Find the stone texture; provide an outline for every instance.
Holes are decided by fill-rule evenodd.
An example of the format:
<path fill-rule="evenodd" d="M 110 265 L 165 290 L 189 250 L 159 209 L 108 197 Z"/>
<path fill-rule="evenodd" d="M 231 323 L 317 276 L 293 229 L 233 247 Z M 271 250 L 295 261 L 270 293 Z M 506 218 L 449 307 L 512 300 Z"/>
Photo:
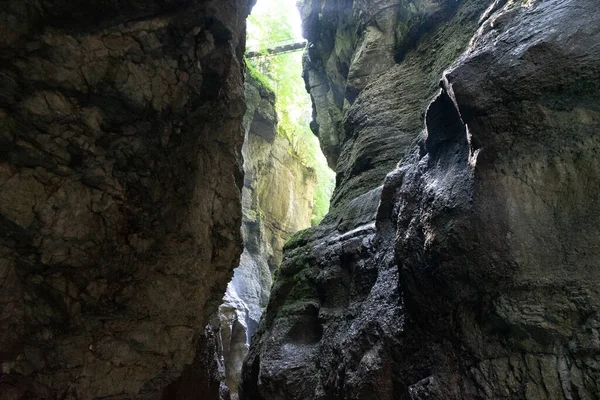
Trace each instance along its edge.
<path fill-rule="evenodd" d="M 192 364 L 203 335 L 207 316 L 214 311 L 241 253 L 241 174 L 242 119 L 245 110 L 241 58 L 244 47 L 244 22 L 249 6 L 245 0 L 219 1 L 102 1 L 8 1 L 0 5 L 0 329 L 0 398 L 158 399 L 166 386 L 182 375 L 195 375 L 186 365 Z"/>
<path fill-rule="evenodd" d="M 332 169 L 339 173 L 348 173 L 349 165 L 337 165 L 341 153 L 351 156 L 370 151 L 358 148 L 362 144 L 354 144 L 355 137 L 343 126 L 346 113 L 359 94 L 368 84 L 396 66 L 415 45 L 422 35 L 453 14 L 459 1 L 451 0 L 434 1 L 430 0 L 402 1 L 394 0 L 367 1 L 363 0 L 336 0 L 324 2 L 316 0 L 304 0 L 299 3 L 305 35 L 310 45 L 304 59 L 304 78 L 313 102 L 314 112 L 313 130 L 320 140 L 324 152 Z M 443 39 L 449 43 L 454 42 L 462 49 L 467 29 L 462 32 L 452 32 L 460 35 L 455 38 L 449 32 Z M 363 160 L 353 165 L 362 171 L 370 169 L 375 160 Z M 418 66 L 426 73 L 433 66 L 423 63 Z M 385 144 L 377 143 L 384 154 L 389 152 Z M 391 169 L 388 160 L 386 173 Z M 439 73 L 439 64 L 435 69 L 435 73 Z M 397 162 L 399 158 L 394 158 L 392 162 Z M 437 60 L 442 57 L 430 57 Z"/>
<path fill-rule="evenodd" d="M 246 96 L 248 107 L 245 118 L 246 137 L 243 149 L 244 158 L 243 219 L 242 228 L 245 248 L 233 277 L 227 288 L 223 304 L 219 308 L 218 316 L 213 325 L 220 333 L 226 378 L 232 399 L 237 399 L 238 387 L 243 361 L 248 351 L 250 340 L 256 329 L 263 311 L 267 304 L 272 283 L 272 273 L 281 262 L 284 243 L 294 232 L 310 227 L 314 193 L 317 182 L 315 172 L 304 165 L 294 153 L 293 148 L 287 139 L 276 133 L 278 129 L 274 94 L 247 75 Z"/>
<path fill-rule="evenodd" d="M 457 9 L 435 10 L 421 16 L 432 20 L 422 39 L 414 42 L 408 50 L 398 47 L 397 52 L 403 52 L 402 61 L 367 78 L 368 83 L 344 112 L 341 152 L 337 165 L 337 182 L 330 212 L 319 226 L 296 237 L 290 243 L 274 284 L 269 305 L 245 363 L 243 399 L 295 399 L 361 398 L 398 399 L 402 384 L 391 370 L 393 354 L 397 354 L 404 316 L 398 286 L 398 273 L 394 255 L 394 227 L 386 227 L 385 234 L 375 232 L 375 221 L 380 199 L 390 194 L 382 191 L 381 185 L 387 173 L 393 170 L 422 129 L 422 114 L 437 91 L 440 75 L 464 50 L 477 27 L 478 18 L 486 8 L 482 1 L 463 1 Z M 379 15 L 388 10 L 379 3 L 356 3 L 343 8 L 354 10 L 352 26 L 358 26 L 362 14 Z M 314 27 L 335 32 L 348 24 L 333 18 L 334 27 L 326 25 Z M 313 96 L 318 115 L 334 105 L 323 105 Z M 315 2 L 313 15 L 323 14 L 320 2 Z M 309 56 L 315 61 L 316 44 Z M 455 2 L 447 2 L 443 7 L 456 7 Z M 390 60 L 395 60 L 395 50 L 389 53 Z M 398 23 L 404 16 L 397 12 Z M 318 30 L 310 35 L 320 37 Z M 340 37 L 332 34 L 330 40 Z"/>
<path fill-rule="evenodd" d="M 338 131 L 337 186 L 330 215 L 317 227 L 294 237 L 288 245 L 269 303 L 244 366 L 243 399 L 594 399 L 600 396 L 598 359 L 599 253 L 598 165 L 600 32 L 595 0 L 541 0 L 528 2 L 442 2 L 415 18 L 401 9 L 398 20 L 405 34 L 394 49 L 394 65 L 382 72 L 376 69 L 354 98 L 345 91 L 355 83 L 339 80 L 346 104 L 337 103 L 341 123 Z M 358 52 L 360 39 L 348 45 L 339 31 L 355 25 L 358 13 L 347 11 L 346 19 L 327 20 L 319 4 L 305 3 L 304 15 L 313 15 L 316 33 L 329 47 L 314 46 L 311 60 L 341 59 L 341 54 Z M 331 72 L 319 61 L 327 94 L 344 68 Z M 315 98 L 317 122 L 321 111 L 330 116 L 332 94 Z M 386 169 L 393 170 L 378 189 Z M 344 10 L 363 3 L 345 2 Z"/>
<path fill-rule="evenodd" d="M 316 133 L 319 137 L 324 151 L 336 173 L 336 189 L 333 195 L 330 218 L 339 218 L 351 201 L 380 185 L 388 172 L 394 169 L 422 127 L 422 113 L 436 92 L 440 75 L 462 52 L 475 31 L 478 19 L 486 5 L 486 1 L 457 1 L 436 2 L 420 1 L 411 6 L 413 2 L 395 1 L 366 2 L 362 1 L 328 2 L 322 7 L 320 2 L 303 2 L 303 20 L 310 44 L 305 60 L 305 77 L 315 108 Z M 370 29 L 382 30 L 378 44 L 366 46 Z M 365 70 L 359 84 L 348 76 L 348 71 Z M 337 141 L 335 151 L 323 132 L 324 127 Z M 394 45 L 381 44 L 390 40 L 385 38 L 394 37 Z M 364 46 L 376 49 L 364 55 Z M 329 119 L 331 123 L 319 123 L 321 119 Z M 365 64 L 373 67 L 367 73 Z M 332 153 L 338 154 L 333 159 L 328 155 Z"/>
<path fill-rule="evenodd" d="M 600 191 L 598 154 L 600 126 L 600 33 L 596 2 L 584 0 L 560 1 L 534 1 L 522 7 L 510 3 L 485 19 L 466 53 L 444 75 L 441 94 L 429 107 L 426 117 L 426 130 L 419 148 L 400 167 L 404 183 L 397 187 L 398 229 L 395 254 L 401 265 L 401 281 L 411 322 L 406 327 L 407 336 L 430 331 L 430 338 L 421 349 L 421 356 L 432 361 L 422 379 L 437 382 L 426 395 L 414 394 L 413 398 L 457 398 L 596 399 L 600 394 L 599 344 L 596 339 L 600 307 L 599 244 L 600 234 L 598 198 Z"/>

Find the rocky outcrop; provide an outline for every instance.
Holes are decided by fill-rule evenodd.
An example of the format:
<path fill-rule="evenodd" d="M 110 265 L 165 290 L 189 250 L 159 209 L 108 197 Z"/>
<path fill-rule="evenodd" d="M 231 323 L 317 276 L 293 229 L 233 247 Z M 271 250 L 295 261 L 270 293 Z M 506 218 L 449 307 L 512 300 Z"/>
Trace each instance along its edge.
<path fill-rule="evenodd" d="M 422 114 L 437 91 L 440 74 L 463 52 L 477 27 L 477 20 L 486 7 L 479 1 L 463 1 L 456 10 L 456 1 L 441 3 L 428 14 L 421 15 L 422 19 L 434 19 L 425 36 L 404 51 L 401 63 L 395 63 L 395 55 L 405 47 L 402 38 L 397 39 L 398 48 L 387 52 L 389 70 L 375 71 L 363 79 L 369 82 L 354 99 L 346 99 L 346 109 L 340 122 L 344 139 L 337 165 L 337 183 L 329 213 L 319 226 L 296 237 L 287 245 L 286 256 L 277 274 L 268 308 L 251 347 L 244 371 L 244 399 L 339 398 L 398 398 L 401 388 L 392 371 L 393 354 L 399 350 L 398 337 L 402 331 L 403 313 L 398 285 L 398 273 L 393 253 L 394 227 L 387 228 L 388 235 L 376 235 L 375 219 L 382 192 L 381 185 L 387 173 L 393 169 L 422 129 Z M 352 10 L 352 24 L 334 19 L 328 20 L 320 2 L 304 4 L 314 9 L 309 15 L 321 16 L 322 25 L 312 29 L 351 30 L 358 38 L 355 43 L 363 43 L 368 24 L 378 27 L 376 18 L 361 24 L 364 15 L 385 15 L 391 8 L 388 3 L 358 3 L 338 4 L 337 9 Z M 318 43 L 313 45 L 307 56 L 319 66 L 324 58 Z M 330 114 L 331 103 L 321 104 L 313 93 L 318 119 L 319 112 Z M 311 83 L 314 65 L 308 64 L 311 92 L 318 87 Z M 340 34 L 324 36 L 334 41 Z M 305 21 L 305 30 L 310 31 L 310 21 Z M 336 42 L 326 42 L 332 49 Z M 330 68 L 339 64 L 331 62 Z"/>
<path fill-rule="evenodd" d="M 600 33 L 596 2 L 585 0 L 559 1 L 535 1 L 522 7 L 510 3 L 485 19 L 466 53 L 444 74 L 441 93 L 427 109 L 425 135 L 397 172 L 403 176 L 402 185 L 390 185 L 396 193 L 393 203 L 398 210 L 396 252 L 410 322 L 406 324 L 405 335 L 429 334 L 419 358 L 430 360 L 421 380 L 409 389 L 414 398 L 476 399 L 505 398 L 540 399 L 592 399 L 600 396 L 600 375 L 598 330 L 600 326 L 600 228 L 599 222 L 600 164 L 596 158 L 600 147 Z"/>
<path fill-rule="evenodd" d="M 476 29 L 477 20 L 485 8 L 486 1 L 404 1 L 390 0 L 374 2 L 345 0 L 323 2 L 306 0 L 301 5 L 304 27 L 310 44 L 304 62 L 304 75 L 315 109 L 313 126 L 331 166 L 337 172 L 336 189 L 333 195 L 331 215 L 347 213 L 352 200 L 380 186 L 387 173 L 394 169 L 422 127 L 422 114 L 437 89 L 440 74 L 461 54 Z M 361 222 L 355 221 L 349 225 L 359 226 Z M 346 223 L 342 230 L 352 229 Z"/>
<path fill-rule="evenodd" d="M 314 111 L 313 130 L 319 139 L 330 165 L 344 181 L 338 181 L 338 187 L 348 186 L 345 181 L 362 174 L 364 182 L 372 173 L 390 172 L 390 165 L 399 162 L 389 147 L 403 147 L 394 142 L 392 137 L 366 132 L 363 138 L 351 135 L 343 125 L 345 114 L 366 85 L 392 69 L 413 49 L 423 34 L 435 28 L 440 21 L 448 20 L 456 10 L 458 2 L 422 0 L 411 1 L 386 0 L 374 2 L 359 0 L 336 0 L 324 2 L 313 0 L 302 0 L 300 4 L 305 36 L 309 42 L 309 47 L 304 59 L 304 78 L 313 102 Z M 451 49 L 452 54 L 431 54 L 424 59 L 445 61 L 463 48 L 464 40 L 473 32 L 468 29 L 449 32 L 441 39 L 447 42 L 439 48 Z M 446 66 L 422 63 L 417 71 L 409 71 L 405 81 L 435 83 L 414 75 L 418 73 L 437 74 Z M 375 120 L 374 109 L 368 108 L 365 112 Z M 364 158 L 368 152 L 371 158 L 358 159 L 361 154 Z M 380 184 L 380 177 L 375 181 Z"/>
<path fill-rule="evenodd" d="M 598 150 L 600 87 L 597 78 L 600 66 L 598 19 L 594 0 L 507 2 L 464 1 L 458 2 L 389 2 L 336 2 L 347 13 L 336 19 L 316 2 L 305 2 L 303 11 L 314 41 L 307 64 L 308 84 L 313 93 L 320 136 L 325 118 L 335 117 L 329 127 L 337 140 L 337 185 L 330 214 L 320 226 L 294 237 L 289 243 L 264 316 L 244 367 L 243 397 L 247 399 L 561 399 L 592 399 L 600 396 L 597 339 L 600 280 L 596 277 L 599 254 L 598 164 L 594 156 Z M 395 10 L 397 32 L 364 16 L 385 16 L 382 6 Z M 353 66 L 368 49 L 378 58 L 371 63 Z M 393 170 L 379 187 L 386 169 Z M 393 62 L 384 61 L 383 51 Z"/>
<path fill-rule="evenodd" d="M 165 387 L 177 379 L 200 379 L 196 370 L 184 367 L 206 356 L 199 351 L 207 318 L 215 309 L 242 251 L 240 189 L 242 185 L 241 157 L 244 105 L 241 58 L 244 47 L 244 21 L 249 7 L 247 0 L 222 1 L 26 1 L 7 1 L 0 5 L 0 239 L 0 397 L 4 399 L 36 398 L 107 399 L 160 398 Z M 178 397 L 178 382 L 169 387 L 165 398 Z"/>
<path fill-rule="evenodd" d="M 232 399 L 237 399 L 238 387 L 243 360 L 247 354 L 250 340 L 255 331 L 263 311 L 267 304 L 272 283 L 272 272 L 281 264 L 283 245 L 292 234 L 309 227 L 311 223 L 314 193 L 317 182 L 315 172 L 303 164 L 287 139 L 277 133 L 278 128 L 274 94 L 249 74 L 246 84 L 247 111 L 245 118 L 246 137 L 243 149 L 244 159 L 243 216 L 243 234 L 245 248 L 218 312 L 218 320 L 212 324 L 219 330 L 227 384 Z"/>

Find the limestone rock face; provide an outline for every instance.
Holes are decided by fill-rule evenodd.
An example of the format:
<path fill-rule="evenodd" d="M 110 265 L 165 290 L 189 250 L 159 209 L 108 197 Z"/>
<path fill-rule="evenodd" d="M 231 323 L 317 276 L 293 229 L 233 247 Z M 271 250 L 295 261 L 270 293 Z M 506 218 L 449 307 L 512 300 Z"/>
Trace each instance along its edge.
<path fill-rule="evenodd" d="M 304 59 L 304 77 L 314 105 L 314 119 L 312 127 L 319 138 L 324 152 L 332 169 L 339 173 L 349 174 L 347 160 L 339 160 L 340 154 L 345 154 L 346 158 L 365 152 L 360 146 L 378 146 L 381 153 L 380 160 L 363 160 L 354 166 L 363 172 L 381 163 L 386 164 L 390 145 L 380 136 L 378 142 L 368 144 L 353 137 L 342 125 L 346 112 L 367 85 L 391 69 L 411 50 L 422 35 L 442 20 L 447 19 L 455 10 L 458 2 L 454 0 L 424 0 L 408 1 L 388 0 L 376 1 L 354 0 L 334 0 L 325 2 L 318 0 L 301 0 L 300 8 L 305 35 L 310 45 Z M 465 38 L 448 36 L 446 40 L 452 42 L 456 40 L 460 47 Z M 421 65 L 425 71 L 433 67 Z M 399 158 L 393 158 L 393 162 L 397 162 Z"/>
<path fill-rule="evenodd" d="M 397 21 L 405 21 L 409 38 L 394 49 L 394 65 L 382 72 L 375 68 L 363 88 L 343 79 L 340 88 L 360 87 L 354 99 L 346 93 L 341 115 L 337 186 L 330 215 L 317 227 L 290 240 L 269 303 L 244 366 L 243 399 L 593 399 L 600 396 L 597 335 L 600 297 L 598 270 L 600 251 L 598 147 L 600 128 L 600 32 L 595 0 L 540 0 L 528 2 L 476 1 L 441 3 L 415 19 L 401 10 Z M 316 11 L 324 36 L 356 25 L 357 12 L 348 13 L 349 21 L 326 25 L 325 13 Z M 330 44 L 330 56 L 339 59 L 347 47 Z M 355 40 L 346 59 L 356 59 L 362 40 Z M 323 70 L 329 84 L 340 75 Z M 392 171 L 378 188 L 385 167 Z M 364 3 L 356 1 L 345 4 L 347 10 Z M 328 110 L 315 99 L 317 113 Z"/>
<path fill-rule="evenodd" d="M 0 320 L 0 397 L 4 399 L 36 398 L 109 399 L 160 398 L 165 387 L 182 375 L 195 375 L 184 368 L 193 361 L 204 332 L 207 317 L 215 310 L 241 254 L 242 119 L 245 111 L 241 57 L 244 48 L 245 20 L 249 7 L 247 0 L 215 1 L 22 1 L 4 1 L 0 7 Z M 166 398 L 177 397 L 175 383 Z"/>
<path fill-rule="evenodd" d="M 277 134 L 277 118 L 274 107 L 275 95 L 261 86 L 249 75 L 246 84 L 246 95 L 248 107 L 245 119 L 246 137 L 244 145 L 243 232 L 245 248 L 218 312 L 218 321 L 213 323 L 220 333 L 226 380 L 232 398 L 236 400 L 243 360 L 247 353 L 250 340 L 255 331 L 263 311 L 267 305 L 272 283 L 272 272 L 281 264 L 283 245 L 294 232 L 310 227 L 314 193 L 317 182 L 315 172 L 305 166 L 293 152 L 293 148 L 287 139 Z"/>
<path fill-rule="evenodd" d="M 331 217 L 346 212 L 352 200 L 380 186 L 387 173 L 394 169 L 422 127 L 422 114 L 437 89 L 440 75 L 461 53 L 476 29 L 478 19 L 488 1 L 376 1 L 331 1 L 304 1 L 301 10 L 309 44 L 304 65 L 305 79 L 315 107 L 315 133 L 319 136 L 324 152 L 337 175 L 335 191 L 333 195 Z M 345 231 L 359 225 L 361 221 L 349 221 L 340 228 Z"/>

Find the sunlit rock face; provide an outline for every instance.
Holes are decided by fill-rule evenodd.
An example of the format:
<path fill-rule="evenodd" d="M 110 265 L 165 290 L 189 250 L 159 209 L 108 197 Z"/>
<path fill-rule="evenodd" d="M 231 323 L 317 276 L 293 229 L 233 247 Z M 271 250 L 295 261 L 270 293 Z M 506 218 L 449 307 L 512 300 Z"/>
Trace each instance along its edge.
<path fill-rule="evenodd" d="M 138 399 L 182 398 L 178 380 L 166 392 L 164 388 L 182 376 L 195 381 L 200 392 L 212 396 L 207 378 L 184 367 L 200 355 L 206 319 L 216 308 L 241 254 L 242 121 L 244 113 L 242 58 L 248 2 L 244 0 L 216 1 L 22 1 L 4 1 L 0 7 L 0 328 L 0 398 Z"/>
<path fill-rule="evenodd" d="M 272 274 L 281 262 L 284 243 L 294 232 L 310 227 L 314 193 L 317 182 L 315 172 L 304 165 L 287 139 L 277 133 L 277 120 L 274 94 L 248 76 L 246 87 L 247 110 L 245 120 L 246 137 L 243 149 L 244 160 L 243 221 L 244 252 L 228 286 L 223 303 L 219 308 L 217 319 L 212 325 L 219 329 L 226 377 L 225 381 L 232 399 L 236 399 L 243 361 L 248 351 L 250 340 L 255 331 L 263 311 L 267 305 L 272 283 Z"/>
<path fill-rule="evenodd" d="M 320 81 L 311 85 L 320 135 L 323 125 L 318 119 L 338 116 L 337 186 L 330 214 L 320 226 L 294 237 L 288 245 L 267 308 L 244 366 L 242 399 L 592 399 L 600 396 L 598 357 L 600 228 L 598 152 L 600 127 L 600 32 L 595 0 L 540 0 L 529 2 L 452 1 L 405 9 L 398 4 L 397 23 L 407 35 L 396 34 L 390 67 L 382 54 L 386 46 L 362 46 L 375 30 L 361 29 L 362 16 L 383 18 L 382 2 L 327 2 L 326 7 L 338 7 L 343 13 L 326 12 L 319 2 L 304 2 L 303 15 L 313 18 L 307 29 L 315 44 L 308 53 L 307 74 L 315 73 Z M 376 54 L 364 81 L 353 79 L 350 73 L 364 49 Z M 382 21 L 376 28 L 389 33 Z"/>

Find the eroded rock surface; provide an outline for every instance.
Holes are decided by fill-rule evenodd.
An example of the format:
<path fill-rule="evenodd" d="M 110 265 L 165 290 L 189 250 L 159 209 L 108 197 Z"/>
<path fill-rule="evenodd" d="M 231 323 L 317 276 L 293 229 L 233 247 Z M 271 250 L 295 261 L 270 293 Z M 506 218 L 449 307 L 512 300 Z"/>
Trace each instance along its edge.
<path fill-rule="evenodd" d="M 363 79 L 364 87 L 344 112 L 341 152 L 337 164 L 337 184 L 329 214 L 319 226 L 295 237 L 289 244 L 271 294 L 271 300 L 249 353 L 244 370 L 244 399 L 398 398 L 402 384 L 391 368 L 400 348 L 398 336 L 402 333 L 403 316 L 393 241 L 395 227 L 388 226 L 385 234 L 376 234 L 375 220 L 382 193 L 382 182 L 388 172 L 394 169 L 422 129 L 422 114 L 437 91 L 440 75 L 464 50 L 477 27 L 478 19 L 486 5 L 479 1 L 451 2 L 441 3 L 430 9 L 423 9 L 420 16 L 431 21 L 421 39 L 406 48 L 406 38 L 397 38 L 395 47 L 387 52 L 387 70 L 379 69 Z M 356 30 L 357 42 L 361 44 L 369 24 L 378 25 L 375 18 L 362 23 L 364 15 L 381 15 L 402 5 L 385 3 L 347 2 L 331 8 L 329 15 L 336 15 L 333 10 L 352 10 L 352 27 L 337 18 L 328 20 L 320 2 L 305 3 L 303 13 L 308 31 L 311 22 L 305 20 L 322 14 L 321 25 L 315 28 L 334 32 L 345 29 Z M 311 89 L 317 112 L 333 114 L 327 110 L 336 105 L 326 98 L 317 99 Z M 313 63 L 326 57 L 318 42 L 307 52 Z M 339 35 L 320 35 L 318 30 L 310 35 L 327 38 L 324 48 L 335 48 Z M 404 17 L 400 12 L 392 12 L 398 24 Z M 308 74 L 313 74 L 314 64 L 307 64 Z M 339 51 L 331 49 L 331 57 L 338 57 Z M 342 68 L 330 74 L 340 77 Z M 402 62 L 395 63 L 397 54 L 401 54 Z"/>
<path fill-rule="evenodd" d="M 0 397 L 4 399 L 45 398 L 111 399 L 160 398 L 165 387 L 183 374 L 185 365 L 193 362 L 209 314 L 214 311 L 242 251 L 241 224 L 241 150 L 243 139 L 242 119 L 245 111 L 241 59 L 244 47 L 244 21 L 249 7 L 247 0 L 217 1 L 23 1 L 4 1 L 0 7 L 0 311 Z M 165 397 L 177 397 L 175 383 Z"/>
<path fill-rule="evenodd" d="M 404 291 L 411 322 L 406 327 L 406 334 L 431 333 L 421 357 L 430 359 L 429 389 L 417 384 L 410 389 L 413 398 L 452 398 L 593 399 L 600 395 L 600 345 L 598 338 L 600 302 L 600 205 L 600 163 L 596 160 L 600 145 L 600 18 L 595 11 L 597 2 L 584 0 L 560 1 L 535 1 L 522 7 L 512 3 L 485 19 L 467 52 L 444 74 L 442 94 L 427 109 L 425 136 L 398 171 L 404 175 L 402 186 L 397 186 L 398 228 L 396 255 L 402 266 L 400 283 Z"/>
<path fill-rule="evenodd" d="M 394 141 L 398 135 L 381 135 L 365 131 L 362 136 L 353 135 L 344 124 L 344 118 L 359 94 L 367 85 L 395 68 L 400 61 L 415 48 L 416 43 L 442 21 L 449 19 L 455 11 L 459 2 L 446 0 L 438 1 L 425 0 L 409 1 L 388 0 L 376 1 L 354 0 L 335 0 L 324 2 L 317 0 L 302 0 L 299 5 L 306 37 L 310 44 L 304 59 L 304 78 L 313 102 L 314 112 L 313 130 L 320 140 L 321 145 L 331 167 L 346 180 L 361 173 L 365 187 L 371 184 L 366 180 L 374 173 L 389 172 L 390 166 L 399 161 L 397 154 L 391 147 L 398 147 Z M 417 64 L 418 70 L 406 70 L 404 82 L 410 81 L 414 84 L 421 82 L 426 85 L 434 83 L 415 75 L 416 73 L 437 74 L 447 65 L 430 64 L 436 60 L 444 63 L 451 54 L 431 54 L 424 59 L 430 61 Z M 454 46 L 459 47 L 453 51 L 462 51 L 466 35 L 473 34 L 466 26 L 464 30 L 453 29 L 438 39 L 447 43 L 435 46 L 449 50 Z M 374 125 L 379 120 L 373 111 L 381 112 L 389 109 L 390 97 L 381 100 L 387 105 L 382 108 L 364 107 L 363 112 L 371 118 L 370 124 Z M 339 180 L 338 187 L 347 185 Z M 406 89 L 421 90 L 416 88 L 406 87 Z M 372 105 L 380 107 L 381 102 Z M 372 129 L 382 128 L 375 125 Z"/>
<path fill-rule="evenodd" d="M 321 82 L 310 89 L 325 91 L 313 96 L 319 125 L 319 111 L 340 117 L 335 136 L 339 139 L 338 176 L 332 211 L 320 226 L 297 236 L 289 243 L 267 309 L 245 363 L 242 399 L 592 399 L 600 397 L 598 355 L 599 255 L 598 150 L 600 127 L 600 32 L 595 0 L 541 0 L 532 2 L 472 1 L 430 3 L 436 7 L 399 10 L 397 22 L 408 21 L 392 52 L 394 61 L 388 69 L 378 46 L 377 59 L 364 80 L 353 79 L 341 72 L 354 69 L 340 60 L 358 60 L 362 44 L 372 33 L 360 29 L 350 46 L 342 33 L 359 25 L 359 15 L 382 15 L 367 8 L 378 6 L 360 1 L 336 2 L 348 13 L 342 18 L 328 20 L 319 2 L 305 2 L 304 16 L 311 15 L 323 43 L 314 45 L 307 68 L 310 75 L 316 60 Z M 336 87 L 342 92 L 345 105 L 334 95 Z M 378 188 L 387 167 L 392 171 Z"/>

